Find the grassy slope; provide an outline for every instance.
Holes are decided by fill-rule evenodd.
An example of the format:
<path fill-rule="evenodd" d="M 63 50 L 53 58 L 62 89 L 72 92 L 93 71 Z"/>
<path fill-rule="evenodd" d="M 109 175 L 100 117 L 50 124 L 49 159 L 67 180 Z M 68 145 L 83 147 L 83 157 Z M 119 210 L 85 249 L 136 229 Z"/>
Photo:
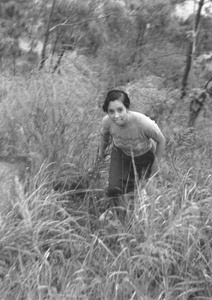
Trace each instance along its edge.
<path fill-rule="evenodd" d="M 153 78 L 129 87 L 136 109 L 144 109 L 138 99 L 145 99 L 146 112 L 156 118 L 167 138 L 167 150 L 163 158 L 160 175 L 149 183 L 147 187 L 148 198 L 137 192 L 132 198 L 140 205 L 139 218 L 123 225 L 115 219 L 104 223 L 98 221 L 99 203 L 104 201 L 101 189 L 105 188 L 106 180 L 105 175 L 106 165 L 101 168 L 101 178 L 99 178 L 99 169 L 94 167 L 98 145 L 98 133 L 102 115 L 98 107 L 104 87 L 94 70 L 89 68 L 84 60 L 73 57 L 63 67 L 60 75 L 36 72 L 26 79 L 1 77 L 1 89 L 3 96 L 1 104 L 1 150 L 3 154 L 25 154 L 31 156 L 34 163 L 34 172 L 30 181 L 30 191 L 25 195 L 20 188 L 17 205 L 2 221 L 0 232 L 0 289 L 1 299 L 55 299 L 60 300 L 77 299 L 115 299 L 120 300 L 127 299 L 211 299 L 212 294 L 211 285 L 212 278 L 211 253 L 212 222 L 211 217 L 212 206 L 211 155 L 211 130 L 209 126 L 209 117 L 200 119 L 194 134 L 185 128 L 187 108 L 180 104 L 171 111 L 177 97 L 177 93 L 162 89 L 159 82 Z M 75 190 L 70 193 L 55 192 L 50 188 L 54 180 L 73 180 L 81 178 L 81 187 L 85 190 L 80 194 Z M 89 168 L 94 172 L 88 175 Z"/>

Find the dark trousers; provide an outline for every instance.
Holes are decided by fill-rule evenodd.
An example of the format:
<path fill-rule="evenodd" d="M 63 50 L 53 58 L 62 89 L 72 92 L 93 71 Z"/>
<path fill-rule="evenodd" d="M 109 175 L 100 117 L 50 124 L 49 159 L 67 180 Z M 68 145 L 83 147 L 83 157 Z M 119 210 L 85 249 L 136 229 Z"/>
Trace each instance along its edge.
<path fill-rule="evenodd" d="M 139 181 L 144 180 L 148 180 L 151 174 L 151 168 L 155 158 L 155 155 L 152 149 L 146 153 L 140 156 L 134 157 L 129 156 L 125 154 L 122 150 L 113 146 L 112 148 L 110 166 L 109 175 L 109 179 L 108 196 L 111 197 L 115 196 L 119 194 L 123 194 L 128 193 L 134 191 L 135 186 L 136 182 L 136 176 Z"/>

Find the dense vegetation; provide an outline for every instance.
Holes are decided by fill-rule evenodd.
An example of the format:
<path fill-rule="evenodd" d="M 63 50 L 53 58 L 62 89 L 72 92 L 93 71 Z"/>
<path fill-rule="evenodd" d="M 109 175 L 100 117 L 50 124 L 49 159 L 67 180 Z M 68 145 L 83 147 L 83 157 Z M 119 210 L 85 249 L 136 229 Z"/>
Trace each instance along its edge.
<path fill-rule="evenodd" d="M 191 40 L 195 15 L 183 20 L 173 13 L 177 4 L 185 1 L 126 1 L 124 6 L 122 2 L 106 1 L 30 1 L 20 0 L 12 1 L 0 0 L 0 21 L 3 25 L 0 32 L 2 39 L 1 49 L 0 103 L 1 125 L 0 129 L 1 155 L 27 155 L 32 163 L 31 172 L 24 191 L 22 185 L 16 190 L 14 207 L 6 214 L 1 212 L 0 245 L 0 299 L 23 300 L 45 299 L 66 300 L 71 299 L 163 300 L 195 300 L 212 298 L 211 240 L 212 236 L 212 185 L 211 174 L 212 132 L 211 125 L 212 105 L 210 85 L 204 88 L 211 75 L 210 58 L 201 55 L 211 52 L 211 17 L 207 14 L 201 15 L 195 40 Z M 108 159 L 100 164 L 97 163 L 99 132 L 103 115 L 101 105 L 108 88 L 121 85 L 129 93 L 132 103 L 132 108 L 144 112 L 158 122 L 167 140 L 166 152 L 162 160 L 160 172 L 146 185 L 146 193 L 138 188 L 133 195 L 124 195 L 125 201 L 135 202 L 135 214 L 130 210 L 124 225 L 115 216 L 102 221 L 98 218 L 106 208 L 109 200 L 103 195 L 107 182 Z M 193 46 L 191 66 L 187 80 L 185 96 L 181 97 L 182 83 L 190 41 Z M 202 103 L 201 108 L 193 119 L 191 105 Z M 20 47 L 22 40 L 30 42 L 30 50 L 23 52 Z M 35 51 L 36 42 L 46 42 L 39 56 Z M 196 98 L 199 102 L 190 102 Z M 2 192 L 0 200 L 4 201 Z"/>

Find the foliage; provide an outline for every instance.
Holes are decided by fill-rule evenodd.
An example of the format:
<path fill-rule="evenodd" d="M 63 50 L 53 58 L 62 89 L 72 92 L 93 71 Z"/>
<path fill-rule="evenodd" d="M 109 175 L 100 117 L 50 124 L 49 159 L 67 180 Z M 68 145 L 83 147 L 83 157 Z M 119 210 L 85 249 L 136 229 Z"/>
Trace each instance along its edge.
<path fill-rule="evenodd" d="M 150 180 L 146 187 L 146 195 L 138 189 L 134 194 L 124 196 L 127 202 L 135 202 L 137 210 L 135 215 L 130 209 L 125 223 L 121 223 L 114 214 L 111 220 L 98 220 L 104 206 L 108 205 L 102 189 L 107 185 L 106 171 L 108 167 L 106 162 L 99 168 L 94 169 L 102 114 L 97 105 L 102 103 L 103 92 L 107 83 L 99 81 L 98 65 L 94 66 L 93 61 L 74 53 L 65 60 L 60 69 L 60 75 L 47 73 L 49 61 L 44 70 L 32 73 L 29 78 L 1 76 L 0 86 L 1 96 L 1 142 L 3 154 L 26 154 L 35 158 L 36 169 L 29 180 L 27 193 L 20 187 L 16 205 L 7 215 L 1 214 L 0 243 L 0 286 L 2 299 L 57 299 L 61 300 L 74 299 L 176 299 L 211 299 L 211 239 L 212 235 L 211 212 L 211 196 L 212 192 L 211 175 L 211 116 L 200 115 L 194 131 L 188 131 L 186 125 L 188 111 L 184 103 L 175 106 L 179 91 L 172 91 L 164 87 L 161 79 L 154 76 L 133 83 L 127 86 L 134 107 L 153 114 L 167 139 L 167 149 L 162 161 L 160 175 Z M 69 180 L 75 176 L 85 175 L 87 183 L 79 190 L 73 187 L 68 191 L 53 190 L 53 183 L 55 179 Z M 88 172 L 90 167 L 94 168 L 90 178 Z"/>
<path fill-rule="evenodd" d="M 49 56 L 42 71 L 34 70 L 24 76 L 2 73 L 0 83 L 0 110 L 1 122 L 0 129 L 1 155 L 27 155 L 32 161 L 32 172 L 24 190 L 21 185 L 15 204 L 9 212 L 0 214 L 0 287 L 2 299 L 49 299 L 53 300 L 82 299 L 138 299 L 195 300 L 212 298 L 211 239 L 212 235 L 211 208 L 212 185 L 211 180 L 211 97 L 206 98 L 207 105 L 199 115 L 194 128 L 187 128 L 189 113 L 189 98 L 180 103 L 179 84 L 182 72 L 186 47 L 192 28 L 192 19 L 180 20 L 172 13 L 176 3 L 184 1 L 134 1 L 128 7 L 127 2 L 101 1 L 58 1 L 51 23 L 49 35 Z M 97 164 L 98 142 L 102 115 L 100 108 L 107 89 L 122 84 L 132 100 L 132 109 L 144 112 L 159 124 L 167 140 L 166 152 L 162 160 L 160 174 L 150 180 L 146 187 L 146 194 L 138 188 L 133 195 L 125 195 L 123 201 L 134 204 L 136 211 L 128 208 L 126 221 L 121 223 L 117 216 L 100 221 L 101 213 L 108 207 L 108 200 L 104 195 L 104 189 L 107 185 L 108 162 Z M 19 39 L 30 37 L 31 49 L 35 47 L 37 41 L 43 38 L 52 2 L 15 1 L 1 1 L 1 15 L 2 59 L 15 58 L 15 67 L 19 54 Z M 210 50 L 210 19 L 208 15 L 202 19 L 197 45 L 197 55 Z M 210 75 L 203 57 L 198 58 L 193 81 L 201 86 Z M 57 72 L 49 73 L 62 50 L 66 50 Z"/>
<path fill-rule="evenodd" d="M 52 46 L 52 54 L 59 53 L 64 49 L 72 51 L 76 49 L 80 49 L 83 53 L 87 53 L 87 55 L 95 55 L 97 51 L 101 44 L 102 37 L 98 22 L 99 15 L 98 8 L 99 5 L 97 1 L 57 1 L 55 10 L 51 19 L 50 39 Z"/>
<path fill-rule="evenodd" d="M 18 76 L 15 81 L 8 81 L 7 78 L 2 76 L 2 91 L 5 95 L 1 103 L 1 116 L 7 116 L 1 124 L 1 133 L 3 141 L 1 151 L 5 154 L 14 154 L 21 153 L 30 155 L 34 153 L 35 157 L 40 157 L 39 161 L 46 161 L 47 164 L 56 163 L 62 163 L 68 159 L 68 161 L 75 161 L 75 155 L 89 147 L 96 124 L 96 119 L 92 116 L 97 109 L 94 99 L 98 96 L 96 87 L 93 83 L 88 81 L 87 76 L 82 74 L 82 69 L 87 67 L 84 61 L 76 58 L 74 54 L 69 59 L 62 70 L 63 74 L 62 79 L 59 74 L 51 75 L 46 75 L 45 71 L 34 77 L 27 80 Z M 94 151 L 86 160 L 95 158 L 96 147 L 94 145 Z M 82 157 L 78 160 L 78 164 L 85 164 Z M 90 128 L 90 133 L 84 132 L 84 128 Z M 73 64 L 74 59 L 77 63 L 77 68 Z M 70 73 L 74 77 L 70 82 Z M 87 108 L 85 109 L 85 102 Z"/>
<path fill-rule="evenodd" d="M 203 17 L 202 17 L 200 26 L 198 38 L 197 43 L 197 53 L 201 53 L 200 54 L 207 52 L 206 53 L 211 49 L 212 43 L 212 38 L 211 33 L 209 29 L 210 27 L 211 29 L 211 23 L 212 21 L 210 17 L 206 16 L 205 16 Z"/>
<path fill-rule="evenodd" d="M 33 0 L 29 1 L 23 0 L 19 0 L 15 1 L 1 1 L 0 5 L 1 9 L 0 17 L 1 31 L 0 29 L 1 43 L 0 51 L 1 65 L 1 70 L 11 70 L 11 64 L 12 66 L 12 70 L 14 74 L 19 70 L 18 66 L 18 62 L 22 60 L 26 62 L 25 64 L 34 62 L 35 60 L 31 52 L 27 56 L 21 47 L 21 42 L 26 40 L 29 41 L 30 47 L 29 45 L 30 51 L 35 47 L 39 38 L 37 34 L 39 26 L 42 21 L 42 16 L 41 12 L 45 12 L 44 5 L 39 2 L 37 3 Z M 30 61 L 31 57 L 33 59 Z"/>
<path fill-rule="evenodd" d="M 176 88 L 181 80 L 187 45 L 190 40 L 193 26 L 193 16 L 187 19 L 181 19 L 175 13 L 176 6 L 185 1 L 135 1 L 128 3 L 128 1 L 92 1 L 88 0 L 72 1 L 65 1 L 57 0 L 50 22 L 50 26 L 46 48 L 46 58 L 52 57 L 52 64 L 51 68 L 53 72 L 58 68 L 67 51 L 76 51 L 90 58 L 95 58 L 104 68 L 103 72 L 107 74 L 109 86 L 121 85 L 141 77 L 152 74 L 163 77 L 166 85 Z M 20 71 L 25 72 L 37 66 L 38 60 L 36 47 L 43 42 L 46 35 L 46 29 L 52 2 L 48 1 L 46 6 L 45 1 L 33 1 L 20 0 L 16 1 L 1 1 L 1 13 L 0 20 L 2 25 L 1 30 L 2 41 L 1 48 L 1 70 L 11 70 L 15 73 Z M 198 34 L 196 54 L 198 56 L 204 52 L 210 51 L 210 16 L 204 15 L 201 22 L 201 26 Z M 19 48 L 23 43 L 28 44 L 29 54 Z M 195 74 L 195 82 L 198 82 L 198 74 Z"/>

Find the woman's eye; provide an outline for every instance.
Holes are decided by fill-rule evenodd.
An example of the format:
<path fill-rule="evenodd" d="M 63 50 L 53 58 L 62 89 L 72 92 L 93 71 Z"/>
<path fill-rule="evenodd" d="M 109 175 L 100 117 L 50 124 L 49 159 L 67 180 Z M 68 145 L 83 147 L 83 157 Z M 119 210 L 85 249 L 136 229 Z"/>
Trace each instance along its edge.
<path fill-rule="evenodd" d="M 121 108 L 117 110 L 119 111 L 118 112 L 120 113 L 124 110 Z"/>
<path fill-rule="evenodd" d="M 113 114 L 115 112 L 113 110 L 109 110 L 108 112 L 109 114 Z"/>

